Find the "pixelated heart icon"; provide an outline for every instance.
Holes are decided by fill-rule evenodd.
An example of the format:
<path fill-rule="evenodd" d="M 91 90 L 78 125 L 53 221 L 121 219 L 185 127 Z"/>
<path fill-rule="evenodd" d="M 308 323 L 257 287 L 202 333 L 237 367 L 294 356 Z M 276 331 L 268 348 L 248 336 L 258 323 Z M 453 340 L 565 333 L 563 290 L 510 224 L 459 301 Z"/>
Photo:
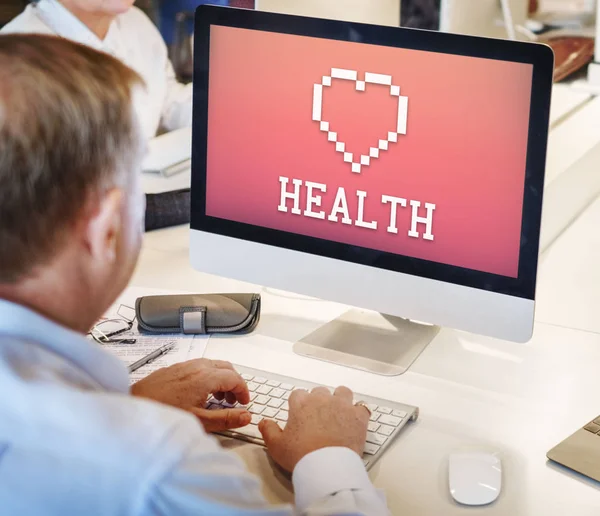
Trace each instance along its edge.
<path fill-rule="evenodd" d="M 392 84 L 392 76 L 375 73 L 366 72 L 364 80 L 358 80 L 358 71 L 338 68 L 331 68 L 331 75 L 323 76 L 321 83 L 314 84 L 313 95 L 313 109 L 312 120 L 320 123 L 320 130 L 327 133 L 328 141 L 335 143 L 335 150 L 343 154 L 344 161 L 351 164 L 352 173 L 360 173 L 363 166 L 369 166 L 372 159 L 376 159 L 380 156 L 380 152 L 388 150 L 390 143 L 397 143 L 399 134 L 406 135 L 408 103 L 408 97 L 400 95 L 400 87 Z M 354 161 L 354 154 L 346 149 L 346 144 L 338 139 L 337 133 L 331 130 L 330 123 L 322 119 L 323 87 L 330 87 L 333 79 L 354 81 L 356 91 L 365 93 L 367 84 L 385 85 L 390 87 L 390 95 L 398 97 L 398 115 L 396 131 L 388 131 L 387 139 L 380 139 L 376 148 L 371 146 L 368 155 L 360 155 L 358 161 Z"/>

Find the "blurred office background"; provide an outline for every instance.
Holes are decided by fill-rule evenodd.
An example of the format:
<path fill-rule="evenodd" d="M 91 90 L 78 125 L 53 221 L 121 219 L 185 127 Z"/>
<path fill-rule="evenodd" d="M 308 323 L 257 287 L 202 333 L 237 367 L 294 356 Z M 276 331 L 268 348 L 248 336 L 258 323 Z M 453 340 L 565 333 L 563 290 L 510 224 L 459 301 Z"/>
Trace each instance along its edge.
<path fill-rule="evenodd" d="M 482 19 L 495 9 L 499 18 L 501 13 L 499 0 L 138 0 L 134 3 L 151 18 L 161 33 L 169 49 L 169 54 L 179 80 L 186 83 L 192 81 L 193 57 L 192 47 L 193 37 L 193 13 L 198 5 L 209 4 L 246 8 L 349 20 L 384 25 L 439 30 L 442 24 L 442 30 L 506 38 L 501 27 L 492 34 Z M 522 11 L 523 16 L 541 16 L 543 12 L 555 12 L 570 13 L 592 8 L 596 0 L 510 0 L 516 11 Z M 587 34 L 574 34 L 581 37 L 567 41 L 559 40 L 557 48 L 553 47 L 559 58 L 563 53 L 568 60 L 574 52 L 582 53 L 581 66 L 585 65 L 593 55 L 593 37 Z M 0 28 L 26 8 L 30 0 L 0 0 Z M 528 34 L 529 39 L 537 35 Z M 453 8 L 454 16 L 449 14 Z M 442 23 L 440 12 L 444 18 Z"/>

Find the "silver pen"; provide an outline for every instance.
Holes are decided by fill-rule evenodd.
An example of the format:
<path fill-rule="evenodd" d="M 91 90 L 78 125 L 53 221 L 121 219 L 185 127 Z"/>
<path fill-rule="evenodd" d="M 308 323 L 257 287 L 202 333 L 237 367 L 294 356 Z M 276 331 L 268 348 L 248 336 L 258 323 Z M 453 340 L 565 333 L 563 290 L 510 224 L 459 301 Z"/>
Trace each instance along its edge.
<path fill-rule="evenodd" d="M 129 373 L 135 372 L 136 370 L 160 357 L 164 355 L 170 351 L 175 347 L 175 343 L 169 343 L 162 346 L 153 352 L 140 359 L 132 364 L 128 366 L 129 370 Z"/>

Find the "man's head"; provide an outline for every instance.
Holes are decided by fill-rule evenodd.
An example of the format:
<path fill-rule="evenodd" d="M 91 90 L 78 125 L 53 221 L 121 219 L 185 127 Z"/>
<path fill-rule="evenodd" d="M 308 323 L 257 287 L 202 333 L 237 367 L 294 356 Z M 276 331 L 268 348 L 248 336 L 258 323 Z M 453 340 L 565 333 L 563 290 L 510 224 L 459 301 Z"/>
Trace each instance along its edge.
<path fill-rule="evenodd" d="M 135 89 L 142 86 L 138 75 L 114 58 L 66 40 L 47 36 L 21 35 L 0 35 L 0 296 L 26 304 L 66 324 L 83 329 L 108 307 L 128 282 L 136 262 L 141 242 L 144 202 L 139 183 L 139 172 L 144 146 L 132 106 Z M 79 322 L 75 323 L 60 309 L 75 311 Z"/>

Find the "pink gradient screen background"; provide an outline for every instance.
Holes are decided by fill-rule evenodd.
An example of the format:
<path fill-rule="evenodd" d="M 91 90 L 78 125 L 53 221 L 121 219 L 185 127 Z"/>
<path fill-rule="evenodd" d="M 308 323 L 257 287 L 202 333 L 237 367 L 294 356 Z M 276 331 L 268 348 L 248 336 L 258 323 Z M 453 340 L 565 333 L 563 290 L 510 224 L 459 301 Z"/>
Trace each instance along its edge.
<path fill-rule="evenodd" d="M 286 231 L 511 277 L 518 277 L 518 270 L 532 75 L 532 65 L 218 26 L 211 27 L 206 212 L 209 216 Z M 313 85 L 331 73 L 331 68 L 355 69 L 362 80 L 365 72 L 388 74 L 408 99 L 408 130 L 357 175 L 312 118 Z M 398 98 L 391 96 L 389 86 L 367 84 L 364 92 L 356 92 L 353 81 L 334 79 L 330 88 L 324 88 L 322 113 L 349 152 L 365 154 L 396 127 Z M 338 187 L 345 187 L 351 219 L 357 219 L 357 190 L 367 191 L 364 221 L 378 220 L 378 230 L 322 220 L 291 214 L 292 201 L 288 201 L 288 213 L 278 211 L 280 196 L 279 176 L 293 179 L 327 184 L 321 207 L 329 215 Z M 384 194 L 422 202 L 420 215 L 425 216 L 424 202 L 437 204 L 433 219 L 433 241 L 408 237 L 412 209 L 398 207 L 397 234 L 389 233 L 390 205 L 380 203 Z M 306 190 L 303 186 L 300 208 L 306 208 Z"/>

